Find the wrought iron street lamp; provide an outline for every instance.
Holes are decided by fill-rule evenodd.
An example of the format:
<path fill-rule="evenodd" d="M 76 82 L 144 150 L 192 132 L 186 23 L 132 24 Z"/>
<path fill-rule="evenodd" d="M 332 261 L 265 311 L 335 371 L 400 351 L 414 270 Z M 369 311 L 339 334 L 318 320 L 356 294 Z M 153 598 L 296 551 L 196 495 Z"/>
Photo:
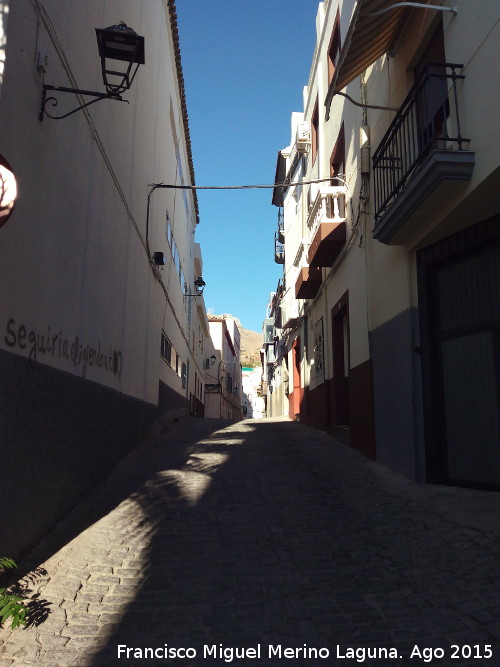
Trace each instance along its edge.
<path fill-rule="evenodd" d="M 106 92 L 98 92 L 44 84 L 39 118 L 40 122 L 47 116 L 53 119 L 62 119 L 102 99 L 110 99 L 118 101 L 127 101 L 120 96 L 130 88 L 140 65 L 145 63 L 144 37 L 140 36 L 123 22 L 118 24 L 104 29 L 96 29 L 96 33 L 103 80 Z M 58 117 L 51 114 L 46 110 L 49 103 L 54 107 L 58 104 L 56 97 L 47 95 L 47 91 L 55 91 L 59 93 L 72 93 L 95 98 Z"/>
<path fill-rule="evenodd" d="M 194 297 L 201 296 L 206 285 L 206 284 L 202 277 L 198 276 L 194 283 L 195 288 L 196 292 L 195 294 L 185 294 L 184 296 L 190 297 Z"/>

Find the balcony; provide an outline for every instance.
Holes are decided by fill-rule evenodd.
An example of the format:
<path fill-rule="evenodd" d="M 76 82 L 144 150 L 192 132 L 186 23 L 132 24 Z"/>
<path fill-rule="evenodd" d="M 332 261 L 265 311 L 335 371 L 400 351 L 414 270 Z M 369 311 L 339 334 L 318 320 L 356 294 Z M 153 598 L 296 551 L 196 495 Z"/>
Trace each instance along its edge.
<path fill-rule="evenodd" d="M 284 214 L 282 209 L 280 209 L 278 213 L 278 229 L 277 238 L 279 242 L 279 243 L 284 244 L 285 242 L 284 229 Z"/>
<path fill-rule="evenodd" d="M 373 233 L 374 238 L 386 244 L 403 245 L 411 241 L 419 221 L 432 215 L 439 203 L 456 196 L 471 178 L 475 159 L 474 153 L 463 148 L 470 141 L 461 135 L 457 87 L 457 80 L 465 78 L 456 72 L 463 67 L 457 64 L 430 64 L 421 75 L 403 103 L 373 156 L 375 192 L 375 223 Z"/>
<path fill-rule="evenodd" d="M 346 223 L 345 210 L 346 188 L 338 186 L 322 186 L 319 190 L 310 210 L 307 221 L 312 239 L 307 256 L 307 261 L 310 267 L 330 267 L 340 253 L 346 241 Z"/>
<path fill-rule="evenodd" d="M 318 291 L 322 281 L 321 269 L 316 267 L 302 267 L 299 271 L 298 277 L 295 284 L 295 295 L 297 299 L 311 299 L 315 297 Z"/>
<path fill-rule="evenodd" d="M 278 231 L 275 235 L 275 248 L 274 259 L 275 263 L 280 264 L 285 264 L 285 248 L 284 244 L 279 242 Z"/>

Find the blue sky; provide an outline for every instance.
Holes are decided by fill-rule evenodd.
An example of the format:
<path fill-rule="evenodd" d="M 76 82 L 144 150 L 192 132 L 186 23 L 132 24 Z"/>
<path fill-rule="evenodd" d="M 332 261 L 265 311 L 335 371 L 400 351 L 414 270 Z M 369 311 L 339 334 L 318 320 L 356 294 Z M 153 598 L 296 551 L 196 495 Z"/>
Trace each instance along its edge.
<path fill-rule="evenodd" d="M 318 0 L 177 0 L 176 5 L 196 181 L 197 185 L 229 185 L 270 184 L 274 182 L 277 152 L 289 144 L 291 112 L 303 110 L 302 91 L 307 83 L 315 45 L 315 22 Z M 229 313 L 239 318 L 244 328 L 260 332 L 270 292 L 274 291 L 282 274 L 282 267 L 274 263 L 274 233 L 277 228 L 278 209 L 271 204 L 272 190 L 197 191 L 201 217 L 195 238 L 202 246 L 205 305 L 216 314 Z"/>

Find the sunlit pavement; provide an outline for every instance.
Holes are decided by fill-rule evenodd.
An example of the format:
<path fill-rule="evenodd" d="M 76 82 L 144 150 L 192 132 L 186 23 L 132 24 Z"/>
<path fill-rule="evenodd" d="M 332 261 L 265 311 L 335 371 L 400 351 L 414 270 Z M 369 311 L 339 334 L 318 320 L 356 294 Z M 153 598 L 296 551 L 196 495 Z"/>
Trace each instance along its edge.
<path fill-rule="evenodd" d="M 40 625 L 21 630 L 0 629 L 0 665 L 228 665 L 500 665 L 500 494 L 417 485 L 369 461 L 323 433 L 286 420 L 261 420 L 233 423 L 188 417 L 133 452 L 22 564 L 29 573 L 24 580 L 40 610 Z"/>

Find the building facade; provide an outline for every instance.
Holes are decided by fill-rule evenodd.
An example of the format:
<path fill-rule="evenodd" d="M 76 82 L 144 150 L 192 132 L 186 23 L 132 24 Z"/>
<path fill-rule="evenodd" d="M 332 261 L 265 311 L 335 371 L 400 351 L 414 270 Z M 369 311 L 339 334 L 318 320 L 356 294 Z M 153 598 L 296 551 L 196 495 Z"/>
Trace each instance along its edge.
<path fill-rule="evenodd" d="M 485 0 L 478 15 L 473 3 L 459 0 L 454 8 L 423 2 L 417 7 L 382 0 L 326 1 L 319 4 L 316 26 L 317 40 L 309 81 L 304 90 L 304 111 L 292 114 L 291 143 L 279 153 L 275 183 L 287 183 L 273 192 L 273 203 L 280 208 L 275 256 L 284 265 L 283 290 L 277 306 L 281 311 L 276 332 L 284 346 L 280 363 L 289 369 L 289 415 L 333 432 L 355 448 L 410 477 L 427 481 L 493 488 L 500 488 L 499 351 L 500 316 L 499 207 L 495 192 L 500 183 L 499 159 L 498 96 L 493 95 L 484 103 L 485 90 L 498 78 L 498 4 Z"/>
<path fill-rule="evenodd" d="M 54 0 L 2 0 L 4 62 L 0 93 L 0 152 L 17 185 L 16 204 L 1 201 L 10 216 L 0 230 L 0 272 L 2 288 L 0 311 L 0 369 L 2 493 L 7 512 L 2 518 L 0 552 L 16 557 L 43 535 L 110 467 L 144 436 L 146 426 L 161 412 L 199 410 L 204 400 L 203 365 L 205 340 L 209 333 L 202 300 L 193 286 L 201 267 L 201 251 L 192 241 L 198 220 L 198 202 L 192 191 L 151 186 L 157 183 L 180 185 L 194 182 L 174 0 L 111 0 L 107 2 L 61 3 Z M 87 91 L 104 91 L 94 29 L 117 25 L 121 20 L 144 39 L 144 60 L 122 102 L 105 98 L 70 115 L 70 111 L 92 99 L 85 95 L 49 90 L 46 107 L 41 108 L 42 85 L 60 86 Z"/>
<path fill-rule="evenodd" d="M 242 419 L 242 379 L 240 333 L 234 318 L 225 315 L 217 316 L 209 315 L 208 319 L 210 334 L 210 342 L 211 348 L 207 348 L 205 363 L 205 417 L 235 420 Z"/>
<path fill-rule="evenodd" d="M 267 316 L 263 323 L 262 339 L 263 343 L 261 352 L 262 364 L 262 391 L 265 402 L 266 417 L 279 417 L 288 416 L 290 412 L 289 388 L 288 356 L 286 352 L 286 343 L 282 328 L 282 321 L 285 310 L 283 299 L 283 285 L 281 279 L 277 286 L 276 292 L 271 293 L 267 309 Z M 284 239 L 281 234 L 277 242 L 284 245 Z M 279 258 L 284 257 L 284 252 L 282 248 Z"/>
<path fill-rule="evenodd" d="M 262 367 L 242 367 L 242 416 L 246 419 L 262 419 L 265 415 L 265 410 L 264 399 L 261 394 L 262 380 Z"/>

